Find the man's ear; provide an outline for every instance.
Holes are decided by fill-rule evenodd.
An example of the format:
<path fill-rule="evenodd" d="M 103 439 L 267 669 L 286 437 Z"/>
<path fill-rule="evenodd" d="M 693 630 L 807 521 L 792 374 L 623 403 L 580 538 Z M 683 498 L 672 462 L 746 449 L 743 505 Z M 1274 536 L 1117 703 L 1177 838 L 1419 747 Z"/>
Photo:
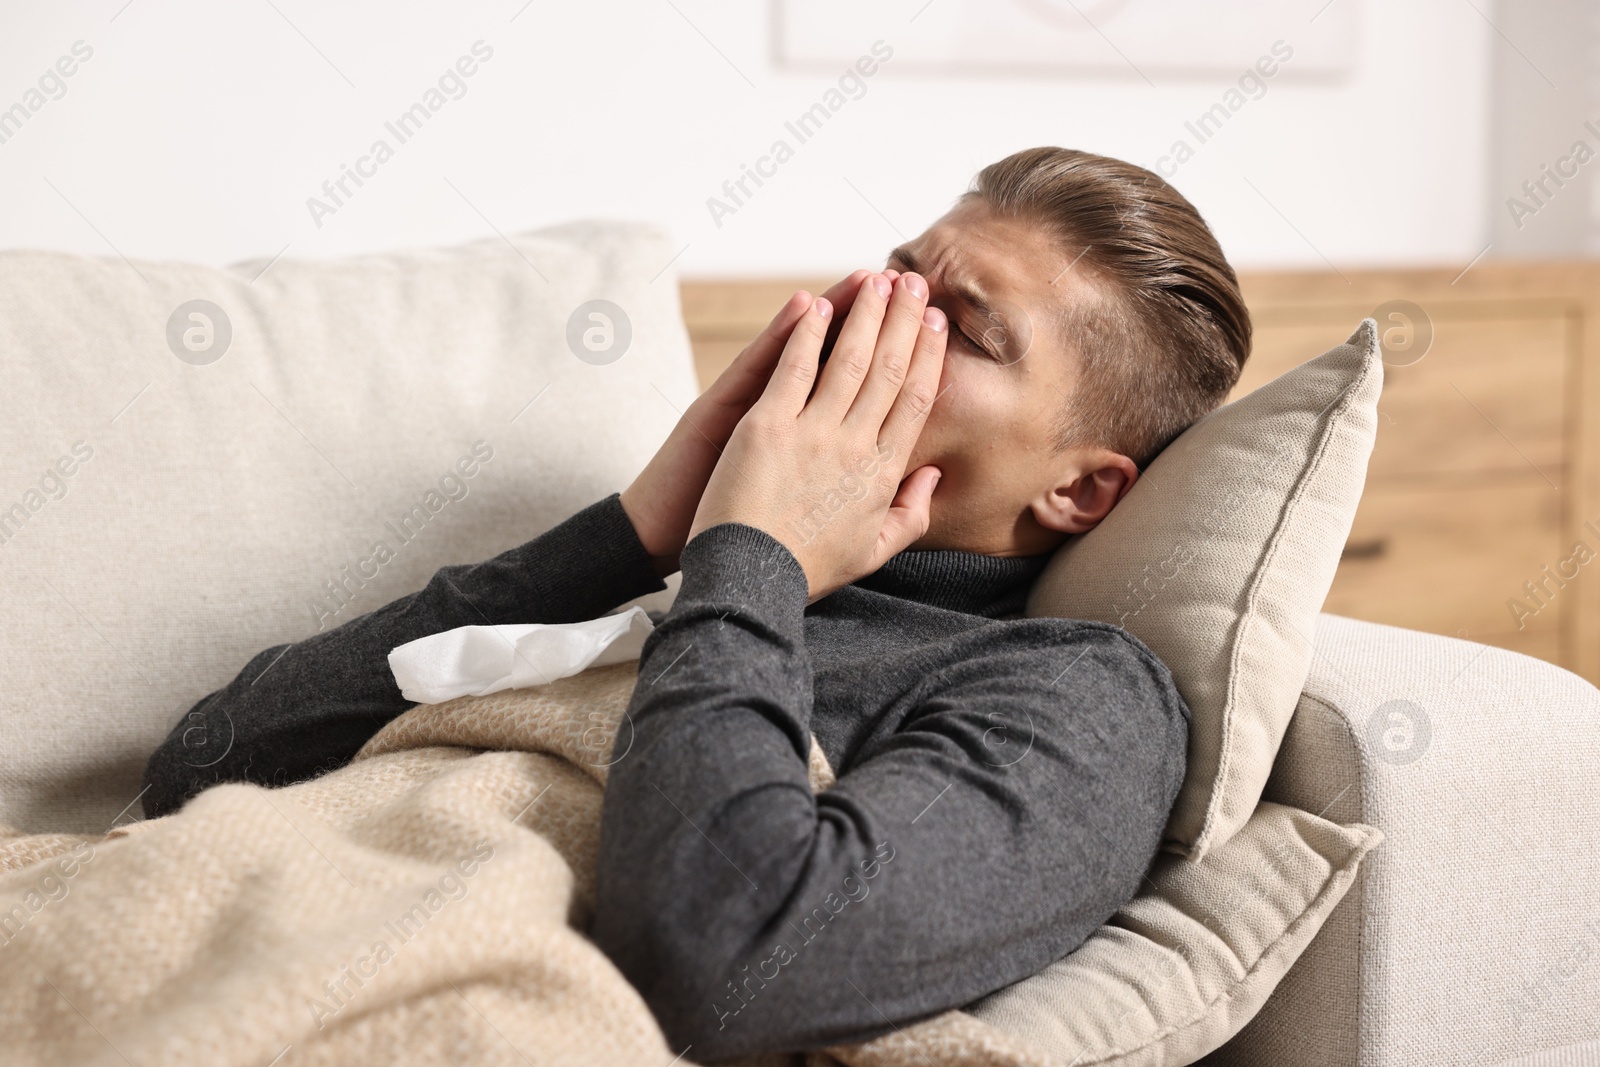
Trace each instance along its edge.
<path fill-rule="evenodd" d="M 1069 534 L 1080 534 L 1094 528 L 1132 487 L 1139 476 L 1138 468 L 1130 458 L 1107 449 L 1093 448 L 1074 451 L 1061 479 L 1042 493 L 1030 506 L 1035 520 L 1047 529 Z"/>

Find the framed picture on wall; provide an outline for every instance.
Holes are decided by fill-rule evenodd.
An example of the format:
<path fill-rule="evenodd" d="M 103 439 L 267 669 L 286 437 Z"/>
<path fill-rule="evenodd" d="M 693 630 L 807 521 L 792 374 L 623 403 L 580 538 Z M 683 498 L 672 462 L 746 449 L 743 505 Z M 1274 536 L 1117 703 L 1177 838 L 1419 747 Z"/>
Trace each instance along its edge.
<path fill-rule="evenodd" d="M 1152 80 L 1165 75 L 1235 74 L 1269 55 L 1289 53 L 1281 72 L 1294 78 L 1337 78 L 1349 72 L 1355 63 L 1358 25 L 1357 5 L 1336 0 L 1213 0 L 1201 5 L 1188 0 L 907 0 L 903 3 L 865 7 L 856 0 L 774 0 L 776 59 L 781 68 L 831 68 L 852 62 L 863 50 L 863 39 L 882 38 L 897 50 L 895 69 L 1104 76 L 1119 74 Z"/>

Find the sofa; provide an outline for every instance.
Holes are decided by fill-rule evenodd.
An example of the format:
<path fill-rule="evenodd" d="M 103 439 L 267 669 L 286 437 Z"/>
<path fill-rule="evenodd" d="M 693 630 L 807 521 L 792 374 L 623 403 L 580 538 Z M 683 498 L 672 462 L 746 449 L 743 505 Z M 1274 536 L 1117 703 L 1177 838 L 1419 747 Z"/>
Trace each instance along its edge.
<path fill-rule="evenodd" d="M 1574 675 L 1536 659 L 1470 642 L 1323 614 L 1317 625 L 1312 669 L 1263 797 L 1383 829 L 1385 842 L 1369 854 L 1354 886 L 1256 1017 L 1206 1064 L 1386 1065 L 1435 1064 L 1572 1067 L 1600 1063 L 1600 908 L 1594 888 L 1600 869 L 1595 755 L 1600 754 L 1600 691 Z"/>
<path fill-rule="evenodd" d="M 0 630 L 0 822 L 21 831 L 102 832 L 137 819 L 143 759 L 201 697 L 225 683 L 259 648 L 308 636 L 420 586 L 439 565 L 482 559 L 519 543 L 629 481 L 697 392 L 666 236 L 645 225 L 577 223 L 504 241 L 323 263 L 263 260 L 220 269 L 26 252 L 0 254 L 0 337 L 8 447 L 0 458 Z M 1600 1065 L 1600 692 L 1578 677 L 1525 655 L 1325 614 L 1316 620 L 1310 669 L 1260 798 L 1383 832 L 1346 893 L 1259 1010 L 1202 1063 L 1217 1065 Z M 666 607 L 674 586 L 644 605 Z"/>

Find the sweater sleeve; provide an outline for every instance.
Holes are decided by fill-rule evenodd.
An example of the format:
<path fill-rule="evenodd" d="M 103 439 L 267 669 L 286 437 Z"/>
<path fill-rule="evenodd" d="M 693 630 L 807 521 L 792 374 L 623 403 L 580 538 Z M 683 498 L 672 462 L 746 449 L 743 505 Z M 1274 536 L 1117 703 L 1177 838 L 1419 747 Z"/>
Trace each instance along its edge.
<path fill-rule="evenodd" d="M 482 563 L 441 567 L 423 589 L 298 643 L 274 646 L 256 655 L 230 684 L 203 699 L 179 721 L 146 766 L 142 807 L 150 817 L 170 813 L 207 786 L 227 780 L 281 785 L 310 777 L 347 762 L 380 727 L 412 705 L 402 697 L 388 664 L 388 653 L 402 643 L 461 626 L 586 621 L 635 597 L 664 588 L 615 493 L 520 546 Z"/>
<path fill-rule="evenodd" d="M 611 768 L 603 809 L 593 938 L 642 994 L 677 1050 L 704 1062 L 759 1052 L 800 1051 L 869 1038 L 974 1000 L 1033 973 L 1069 952 L 1134 895 L 1153 858 L 1183 775 L 1188 718 L 1167 671 L 1144 647 L 1115 627 L 1061 620 L 1018 620 L 954 642 L 903 697 L 907 712 L 897 728 L 870 739 L 833 788 L 814 797 L 806 778 L 813 681 L 801 629 L 808 590 L 802 569 L 783 545 L 757 529 L 730 523 L 699 534 L 682 555 L 684 582 L 672 610 L 647 642 L 630 710 L 633 745 Z"/>

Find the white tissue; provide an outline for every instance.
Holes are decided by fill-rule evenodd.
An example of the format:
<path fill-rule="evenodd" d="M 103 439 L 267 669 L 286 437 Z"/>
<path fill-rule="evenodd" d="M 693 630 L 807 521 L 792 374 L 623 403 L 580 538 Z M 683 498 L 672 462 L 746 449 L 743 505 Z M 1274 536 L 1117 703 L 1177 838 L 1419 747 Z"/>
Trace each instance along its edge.
<path fill-rule="evenodd" d="M 392 650 L 387 659 L 404 698 L 417 703 L 432 704 L 468 695 L 484 695 L 512 688 L 523 688 L 544 684 L 581 672 L 589 667 L 616 664 L 639 658 L 644 640 L 655 628 L 642 608 L 634 607 L 625 612 L 579 623 L 465 626 L 408 642 Z"/>

